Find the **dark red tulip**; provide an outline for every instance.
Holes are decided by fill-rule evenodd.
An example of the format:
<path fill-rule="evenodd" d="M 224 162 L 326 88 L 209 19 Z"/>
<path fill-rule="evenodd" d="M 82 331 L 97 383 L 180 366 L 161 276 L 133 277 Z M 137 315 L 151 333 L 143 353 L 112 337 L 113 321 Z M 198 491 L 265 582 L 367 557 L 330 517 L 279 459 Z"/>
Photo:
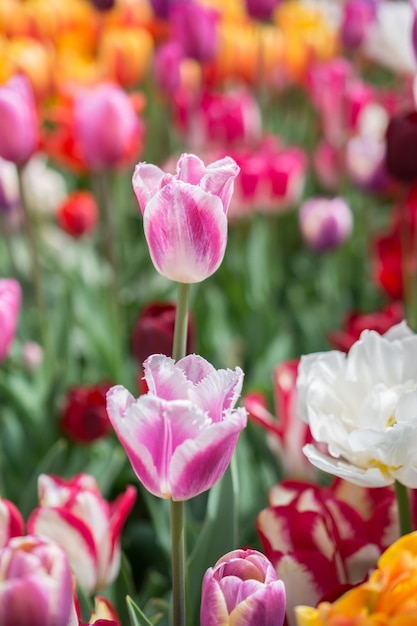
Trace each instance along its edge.
<path fill-rule="evenodd" d="M 106 408 L 106 394 L 111 385 L 108 383 L 100 383 L 100 384 L 88 386 L 81 386 L 70 388 L 67 392 L 61 417 L 61 427 L 70 439 L 79 443 L 91 443 L 107 435 L 110 429 L 110 423 L 108 419 Z"/>

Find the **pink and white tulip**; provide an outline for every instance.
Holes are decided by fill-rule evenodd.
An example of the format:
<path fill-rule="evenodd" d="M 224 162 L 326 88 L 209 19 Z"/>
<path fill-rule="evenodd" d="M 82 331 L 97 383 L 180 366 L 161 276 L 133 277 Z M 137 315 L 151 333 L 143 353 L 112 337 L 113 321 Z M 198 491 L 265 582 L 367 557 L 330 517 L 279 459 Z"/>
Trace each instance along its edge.
<path fill-rule="evenodd" d="M 183 283 L 191 283 L 200 282 L 215 272 L 223 260 L 227 241 L 227 213 L 233 191 L 234 180 L 239 172 L 239 167 L 230 157 L 226 157 L 206 166 L 197 156 L 190 154 L 183 154 L 178 161 L 176 175 L 165 173 L 155 165 L 140 162 L 136 167 L 133 179 L 133 185 L 143 216 L 144 230 L 153 264 L 160 273 L 171 280 Z"/>
<path fill-rule="evenodd" d="M 190 355 L 176 362 L 172 358 L 162 355 L 153 355 L 144 362 L 144 375 L 148 393 L 136 399 L 121 385 L 114 387 L 107 393 L 107 407 L 109 418 L 127 454 L 136 474 L 147 490 L 159 497 L 182 501 L 193 497 L 211 488 L 223 475 L 229 464 L 240 432 L 246 425 L 246 412 L 244 408 L 233 409 L 242 389 L 243 373 L 241 369 L 229 370 L 217 370 L 200 356 Z"/>
<path fill-rule="evenodd" d="M 13 279 L 0 279 L 0 362 L 4 360 L 8 354 L 15 335 L 17 323 L 21 300 L 21 289 L 19 283 Z"/>
<path fill-rule="evenodd" d="M 29 532 L 49 537 L 61 545 L 65 550 L 76 578 L 82 587 L 90 594 L 111 584 L 117 576 L 120 566 L 120 536 L 123 525 L 135 501 L 136 491 L 132 485 L 112 503 L 107 502 L 102 496 L 94 478 L 87 474 L 80 474 L 68 481 L 55 476 L 43 474 L 39 478 L 39 492 L 40 506 L 33 512 L 28 521 Z"/>
<path fill-rule="evenodd" d="M 34 96 L 31 85 L 28 79 L 24 75 L 12 77 L 6 84 L 0 86 L 0 157 L 19 165 L 23 165 L 36 150 L 38 143 L 38 121 Z"/>
<path fill-rule="evenodd" d="M 60 546 L 43 537 L 31 536 L 13 538 L 0 552 L 0 626 L 78 626 L 78 619 L 75 611 L 72 574 L 65 552 Z"/>
<path fill-rule="evenodd" d="M 0 549 L 4 547 L 12 537 L 23 535 L 24 524 L 22 516 L 14 504 L 8 500 L 0 498 Z"/>
<path fill-rule="evenodd" d="M 307 246 L 313 250 L 320 252 L 331 250 L 338 247 L 350 236 L 353 226 L 353 216 L 350 208 L 343 198 L 336 197 L 332 199 L 316 197 L 305 201 L 300 208 L 299 215 L 299 223 L 301 234 Z"/>
<path fill-rule="evenodd" d="M 282 626 L 285 616 L 285 588 L 283 582 L 278 579 L 273 566 L 263 554 L 255 550 L 249 549 L 237 549 L 223 556 L 214 566 L 206 571 L 202 586 L 202 597 L 200 615 L 201 626 L 257 626 Z"/>

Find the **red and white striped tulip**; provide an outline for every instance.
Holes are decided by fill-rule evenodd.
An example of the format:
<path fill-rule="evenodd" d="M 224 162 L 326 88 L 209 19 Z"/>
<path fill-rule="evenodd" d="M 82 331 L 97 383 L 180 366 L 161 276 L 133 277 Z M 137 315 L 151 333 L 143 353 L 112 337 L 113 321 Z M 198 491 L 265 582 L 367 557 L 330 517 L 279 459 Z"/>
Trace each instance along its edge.
<path fill-rule="evenodd" d="M 73 571 L 79 583 L 88 593 L 92 593 L 111 584 L 117 576 L 120 566 L 120 536 L 123 525 L 134 503 L 136 496 L 136 490 L 132 485 L 112 503 L 104 499 L 93 476 L 86 474 L 80 474 L 67 481 L 55 476 L 43 474 L 39 478 L 39 507 L 33 512 L 28 521 L 29 532 L 46 536 L 58 542 L 66 551 Z"/>
<path fill-rule="evenodd" d="M 4 547 L 12 537 L 23 535 L 24 524 L 23 519 L 19 511 L 13 503 L 8 500 L 0 498 L 0 549 Z"/>

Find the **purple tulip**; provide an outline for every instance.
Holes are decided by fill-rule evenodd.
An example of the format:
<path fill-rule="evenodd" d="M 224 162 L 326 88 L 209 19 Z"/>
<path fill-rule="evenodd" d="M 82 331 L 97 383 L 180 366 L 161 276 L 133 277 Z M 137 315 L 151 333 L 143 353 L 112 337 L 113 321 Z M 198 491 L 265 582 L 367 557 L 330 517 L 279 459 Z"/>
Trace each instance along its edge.
<path fill-rule="evenodd" d="M 45 538 L 30 535 L 23 537 L 14 537 L 0 552 L 0 626 L 78 626 L 78 619 L 75 612 L 72 575 L 66 555 L 61 547 Z"/>
<path fill-rule="evenodd" d="M 143 216 L 144 230 L 153 263 L 158 272 L 171 280 L 184 283 L 195 283 L 203 280 L 215 272 L 223 260 L 227 241 L 227 213 L 233 191 L 234 181 L 239 172 L 239 168 L 233 159 L 226 157 L 206 166 L 197 156 L 190 154 L 183 154 L 178 161 L 176 175 L 166 174 L 157 166 L 140 162 L 136 167 L 133 179 L 133 185 Z"/>
<path fill-rule="evenodd" d="M 0 362 L 4 360 L 7 356 L 16 331 L 17 322 L 21 299 L 21 289 L 19 283 L 13 279 L 0 279 L 0 327 L 1 331 L 0 336 Z"/>
<path fill-rule="evenodd" d="M 74 119 L 74 136 L 80 148 L 81 153 L 87 164 L 93 170 L 114 167 L 122 164 L 134 155 L 135 147 L 139 148 L 142 134 L 142 127 L 131 100 L 124 90 L 118 86 L 108 83 L 103 83 L 93 88 L 80 91 L 75 100 Z"/>
<path fill-rule="evenodd" d="M 316 251 L 321 252 L 327 251 L 338 247 L 350 236 L 353 225 L 353 219 L 351 209 L 342 198 L 313 198 L 304 202 L 300 208 L 299 217 L 299 223 L 302 236 L 307 246 Z"/>
<path fill-rule="evenodd" d="M 285 616 L 285 610 L 286 600 L 284 583 L 278 579 L 274 568 L 268 559 L 260 552 L 250 549 L 239 549 L 231 552 L 222 557 L 213 567 L 207 570 L 203 579 L 200 618 L 200 626 L 233 626 L 237 624 L 241 626 L 282 626 Z"/>
<path fill-rule="evenodd" d="M 233 409 L 240 394 L 243 381 L 242 369 L 217 370 L 200 356 L 190 355 L 176 362 L 171 358 L 163 355 L 153 355 L 144 362 L 145 381 L 149 392 L 136 399 L 121 385 L 114 387 L 107 393 L 107 407 L 109 418 L 128 456 L 136 475 L 148 491 L 159 497 L 182 501 L 189 499 L 211 488 L 223 475 L 229 464 L 240 432 L 246 425 L 247 418 L 245 408 Z"/>
<path fill-rule="evenodd" d="M 186 3 L 179 3 L 172 9 L 171 16 L 171 21 L 174 39 L 178 41 L 183 48 L 185 55 L 200 62 L 205 62 L 212 61 L 215 56 L 217 48 L 217 24 L 219 15 L 214 9 L 204 6 L 193 1 Z"/>
<path fill-rule="evenodd" d="M 190 1 L 188 0 L 149 0 L 153 11 L 156 17 L 162 19 L 166 20 L 169 16 L 172 8 L 181 3 L 186 4 Z"/>
<path fill-rule="evenodd" d="M 13 77 L 6 83 L 0 87 L 0 157 L 19 165 L 24 164 L 35 151 L 38 144 L 38 122 L 33 92 L 29 80 L 23 75 Z"/>
<path fill-rule="evenodd" d="M 246 6 L 248 14 L 253 18 L 259 20 L 268 20 L 271 16 L 275 8 L 279 4 L 280 0 L 246 0 Z"/>

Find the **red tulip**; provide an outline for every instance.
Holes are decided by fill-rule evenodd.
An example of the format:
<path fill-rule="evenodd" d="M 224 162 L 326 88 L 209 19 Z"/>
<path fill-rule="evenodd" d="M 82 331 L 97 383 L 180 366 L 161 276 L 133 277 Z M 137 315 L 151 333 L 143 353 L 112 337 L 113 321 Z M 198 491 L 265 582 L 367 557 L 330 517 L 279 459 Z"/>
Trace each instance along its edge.
<path fill-rule="evenodd" d="M 57 209 L 57 219 L 58 223 L 62 229 L 74 238 L 78 238 L 93 231 L 97 225 L 98 217 L 98 208 L 94 195 L 87 191 L 77 191 L 70 195 Z"/>
<path fill-rule="evenodd" d="M 110 429 L 110 423 L 107 416 L 106 405 L 106 394 L 111 385 L 106 383 L 101 383 L 97 385 L 75 387 L 68 389 L 61 417 L 61 427 L 69 438 L 79 443 L 91 443 L 107 435 Z"/>

